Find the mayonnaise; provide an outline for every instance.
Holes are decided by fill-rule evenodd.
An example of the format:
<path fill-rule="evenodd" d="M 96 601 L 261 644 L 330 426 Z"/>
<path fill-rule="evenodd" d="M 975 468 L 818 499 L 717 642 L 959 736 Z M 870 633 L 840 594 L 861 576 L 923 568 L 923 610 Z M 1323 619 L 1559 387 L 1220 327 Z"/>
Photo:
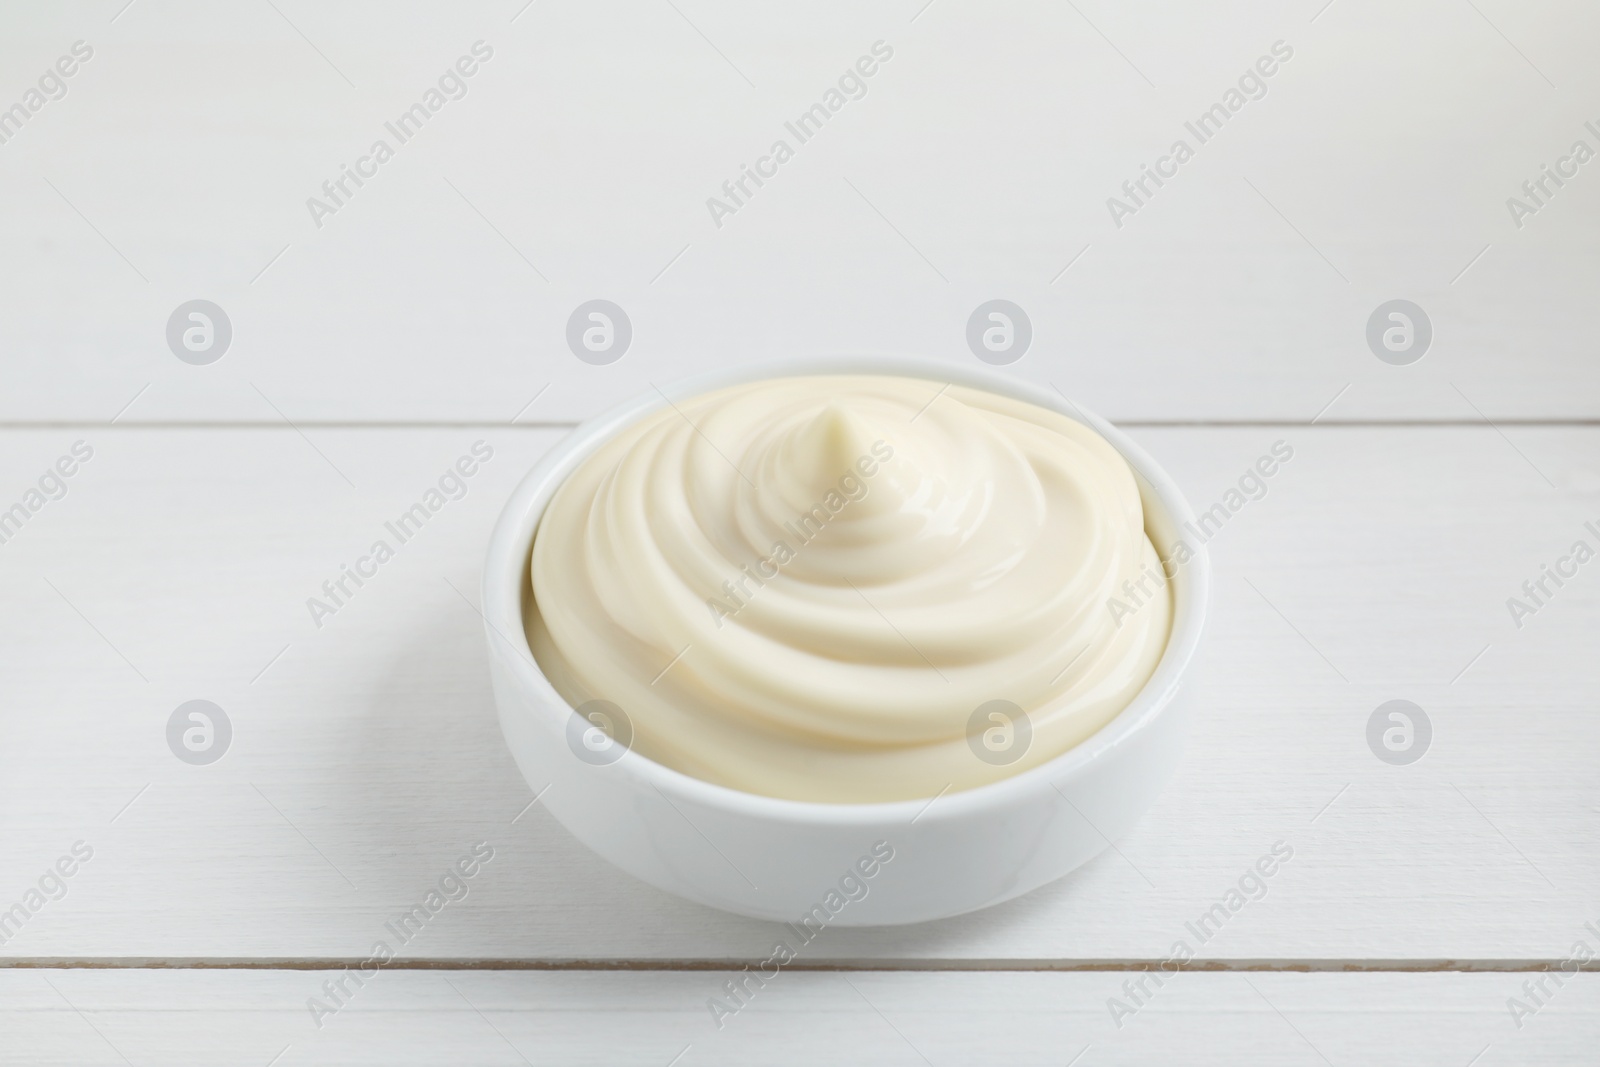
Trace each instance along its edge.
<path fill-rule="evenodd" d="M 758 381 L 678 401 L 626 428 L 583 461 L 556 492 L 536 532 L 531 564 L 530 644 L 544 672 L 567 701 L 610 700 L 629 717 L 636 752 L 686 774 L 758 795 L 823 802 L 892 801 L 968 789 L 1043 763 L 1086 739 L 1123 709 L 1151 675 L 1167 643 L 1172 603 L 1144 524 L 1140 496 L 1128 462 L 1097 432 L 1061 414 L 987 392 L 915 378 L 839 374 Z M 1152 597 L 1135 613 L 1107 611 L 1129 581 Z M 996 700 L 1023 709 L 1025 724 L 975 712 Z"/>

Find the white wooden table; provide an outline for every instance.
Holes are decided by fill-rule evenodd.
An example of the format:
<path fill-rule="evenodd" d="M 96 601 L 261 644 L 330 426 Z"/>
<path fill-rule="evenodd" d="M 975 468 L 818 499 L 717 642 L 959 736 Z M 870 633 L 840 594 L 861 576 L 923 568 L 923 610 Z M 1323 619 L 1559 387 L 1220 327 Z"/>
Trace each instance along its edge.
<path fill-rule="evenodd" d="M 1517 625 L 1506 602 L 1600 525 L 1600 363 L 1595 358 L 1600 162 L 1585 163 L 1518 226 L 1505 202 L 1583 141 L 1600 149 L 1600 13 L 1592 5 L 1348 0 L 1210 5 L 828 3 L 782 8 L 700 0 L 433 5 L 100 0 L 0 15 L 0 109 L 19 101 L 80 40 L 93 52 L 0 146 L 0 512 L 21 503 L 0 555 L 0 1063 L 38 1064 L 591 1063 L 1582 1063 L 1600 1055 L 1600 977 L 1541 974 L 1600 946 L 1599 563 L 1588 563 Z M 633 881 L 588 853 L 547 816 L 503 748 L 488 689 L 475 585 L 488 530 L 512 485 L 576 420 L 658 382 L 734 361 L 801 352 L 909 350 L 966 362 L 966 317 L 996 296 L 1027 310 L 1033 346 L 1008 372 L 1055 386 L 1127 427 L 1207 509 L 1277 440 L 1295 456 L 1213 539 L 1217 590 L 1187 762 L 1137 830 L 1073 876 L 1001 908 L 925 927 L 831 931 L 719 1030 L 706 1007 L 736 969 L 769 955 L 774 929 L 679 901 Z M 356 595 L 318 626 L 305 605 L 478 440 L 495 458 Z M 1279 40 L 1293 58 L 1119 228 L 1105 205 Z M 880 39 L 893 58 L 719 228 L 705 206 Z M 493 55 L 319 227 L 305 204 L 480 40 Z M 394 962 L 334 1001 L 326 992 L 476 842 L 495 856 Z M 1294 858 L 1164 985 L 1144 975 L 1274 842 Z M 627 310 L 634 340 L 612 365 L 582 363 L 563 339 L 573 308 L 601 297 Z M 1367 317 L 1396 297 L 1426 309 L 1434 339 L 1419 363 L 1390 366 L 1368 350 Z M 1422 760 L 1391 766 L 1367 746 L 1368 717 L 1395 698 L 1424 708 L 1433 734 Z M 201 298 L 225 310 L 233 339 L 216 363 L 180 361 L 164 334 L 175 307 Z M 173 710 L 198 698 L 223 708 L 233 732 L 222 759 L 192 766 L 168 748 Z M 81 441 L 72 476 L 27 495 Z"/>

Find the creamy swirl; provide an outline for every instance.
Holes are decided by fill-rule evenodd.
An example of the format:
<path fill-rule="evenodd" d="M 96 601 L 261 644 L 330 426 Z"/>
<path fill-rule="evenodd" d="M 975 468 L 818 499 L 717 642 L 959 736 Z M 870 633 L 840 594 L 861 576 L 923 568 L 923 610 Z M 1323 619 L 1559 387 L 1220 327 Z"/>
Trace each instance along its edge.
<path fill-rule="evenodd" d="M 680 400 L 624 429 L 581 463 L 556 492 L 535 533 L 529 642 L 544 672 L 567 701 L 610 700 L 630 717 L 635 751 L 686 774 L 755 794 L 827 803 L 902 800 L 971 788 L 1043 763 L 1087 738 L 1117 714 L 1149 679 L 1165 647 L 1171 620 L 1170 594 L 1149 579 L 1161 566 L 1145 530 L 1140 495 L 1128 462 L 1097 432 L 1059 413 L 983 391 L 911 378 L 841 374 L 765 380 Z M 997 760 L 983 758 L 970 735 L 977 708 L 998 699 L 1025 712 L 1026 751 Z M 1156 594 L 1138 611 L 1115 616 L 1107 607 L 1130 580 Z"/>

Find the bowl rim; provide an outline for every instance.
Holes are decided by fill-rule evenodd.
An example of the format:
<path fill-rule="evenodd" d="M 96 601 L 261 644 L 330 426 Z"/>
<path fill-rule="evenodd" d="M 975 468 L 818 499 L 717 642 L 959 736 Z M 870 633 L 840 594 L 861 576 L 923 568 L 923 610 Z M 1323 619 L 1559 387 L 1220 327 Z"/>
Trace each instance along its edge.
<path fill-rule="evenodd" d="M 773 378 L 838 374 L 906 376 L 979 389 L 1035 404 L 1077 420 L 1104 436 L 1131 466 L 1158 503 L 1176 532 L 1195 521 L 1191 507 L 1172 478 L 1139 446 L 1105 420 L 1084 409 L 1051 383 L 1053 392 L 995 370 L 926 356 L 876 354 L 785 357 L 695 374 L 639 394 L 577 425 L 537 461 L 513 490 L 494 526 L 480 584 L 489 650 L 542 705 L 577 713 L 546 678 L 527 641 L 523 611 L 524 586 L 534 533 L 555 490 L 583 459 L 628 425 L 679 400 L 730 386 Z M 1155 671 L 1126 707 L 1092 735 L 1061 754 L 1029 770 L 959 792 L 898 801 L 837 803 L 769 797 L 709 782 L 675 770 L 629 749 L 615 762 L 600 768 L 708 807 L 789 823 L 843 827 L 871 827 L 923 818 L 940 823 L 1007 808 L 1028 795 L 1055 791 L 1150 731 L 1171 704 L 1198 647 L 1208 612 L 1211 576 L 1209 554 L 1203 541 L 1169 580 L 1174 592 L 1174 613 L 1166 647 Z M 507 660 L 497 642 L 507 644 L 513 653 Z"/>

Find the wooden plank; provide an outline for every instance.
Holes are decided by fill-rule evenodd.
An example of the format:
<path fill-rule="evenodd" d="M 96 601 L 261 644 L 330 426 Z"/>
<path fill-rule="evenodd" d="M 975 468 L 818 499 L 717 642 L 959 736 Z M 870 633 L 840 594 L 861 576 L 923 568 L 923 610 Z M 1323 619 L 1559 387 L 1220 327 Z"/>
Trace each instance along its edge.
<path fill-rule="evenodd" d="M 312 1015 L 307 1000 L 326 1001 L 324 971 L 0 971 L 0 1031 L 9 1060 L 37 1065 L 271 1063 L 278 1067 L 318 1064 L 530 1063 L 770 1064 L 1073 1064 L 1084 1067 L 1163 1062 L 1207 1064 L 1571 1064 L 1591 1055 L 1600 1025 L 1600 978 L 1588 973 L 1547 985 L 1546 1003 L 1517 1027 L 1507 1006 L 1535 976 L 1516 974 L 1178 974 L 1166 979 L 1134 1014 L 1113 1022 L 1107 1001 L 1127 1002 L 1128 973 L 1004 974 L 779 973 L 717 1028 L 706 1002 L 727 1002 L 728 972 L 651 973 L 377 972 L 331 1014 Z"/>
<path fill-rule="evenodd" d="M 42 70 L 77 38 L 97 48 L 62 98 L 3 146 L 0 287 L 7 311 L 0 421 L 501 421 L 549 386 L 524 419 L 571 421 L 667 378 L 769 356 L 885 349 L 972 361 L 964 330 L 978 304 L 1002 296 L 1027 309 L 1035 340 L 1014 370 L 1121 420 L 1360 419 L 1600 418 L 1600 368 L 1589 356 L 1600 195 L 1580 176 L 1519 228 L 1505 205 L 1596 118 L 1546 83 L 1582 87 L 1600 10 L 1504 14 L 1506 39 L 1468 7 L 1346 5 L 1323 16 L 1251 0 L 1205 16 L 1177 7 L 1152 20 L 1036 2 L 997 11 L 825 3 L 798 18 L 705 0 L 690 13 L 643 1 L 605 10 L 478 3 L 395 16 L 387 6 L 352 4 L 335 11 L 138 6 L 111 23 L 74 8 L 18 9 L 0 19 L 7 70 Z M 879 38 L 896 50 L 867 88 L 719 227 L 706 203 L 751 164 Z M 360 156 L 477 39 L 495 49 L 461 100 L 449 103 L 331 217 L 312 218 L 306 203 Z M 1437 339 L 1420 364 L 1388 367 L 1367 350 L 1365 323 L 1379 304 L 1398 297 L 1426 308 Z M 590 367 L 567 350 L 565 326 L 579 304 L 603 296 L 627 309 L 635 340 L 618 364 Z M 188 366 L 169 352 L 164 327 L 178 305 L 200 297 L 221 305 L 234 325 L 232 348 L 214 366 Z M 1280 38 L 1294 51 L 1267 89 L 1203 145 L 1184 129 Z M 1119 226 L 1106 205 L 1183 136 L 1197 155 Z"/>
<path fill-rule="evenodd" d="M 489 694 L 474 586 L 489 528 L 511 486 L 558 434 L 547 430 L 115 430 L 82 431 L 95 454 L 0 552 L 0 737 L 0 907 L 9 907 L 79 839 L 95 854 L 2 948 L 6 958 L 356 958 L 475 841 L 496 849 L 468 896 L 406 950 L 435 959 L 752 959 L 766 956 L 775 928 L 687 904 L 629 880 L 589 854 L 546 815 L 504 751 Z M 1600 804 L 1592 765 L 1600 734 L 1592 709 L 1600 667 L 1590 653 L 1600 586 L 1586 568 L 1518 631 L 1504 601 L 1600 519 L 1596 429 L 1330 428 L 1326 427 L 1140 430 L 1138 437 L 1206 510 L 1280 437 L 1295 457 L 1213 537 L 1217 592 L 1190 751 L 1176 778 L 1132 835 L 1072 877 L 1003 907 L 926 928 L 830 932 L 812 960 L 1156 960 L 1278 840 L 1296 857 L 1197 955 L 1212 959 L 1560 959 L 1596 914 L 1589 888 L 1600 875 Z M 482 437 L 495 458 L 319 630 L 305 604 Z M 233 722 L 232 747 L 219 763 L 191 767 L 169 752 L 164 729 L 175 708 L 194 698 L 217 702 Z M 1381 702 L 1415 700 L 1433 721 L 1432 749 L 1412 766 L 1385 765 L 1366 747 L 1366 721 Z M 0 432 L 0 492 L 8 505 L 80 437 L 76 430 Z"/>

